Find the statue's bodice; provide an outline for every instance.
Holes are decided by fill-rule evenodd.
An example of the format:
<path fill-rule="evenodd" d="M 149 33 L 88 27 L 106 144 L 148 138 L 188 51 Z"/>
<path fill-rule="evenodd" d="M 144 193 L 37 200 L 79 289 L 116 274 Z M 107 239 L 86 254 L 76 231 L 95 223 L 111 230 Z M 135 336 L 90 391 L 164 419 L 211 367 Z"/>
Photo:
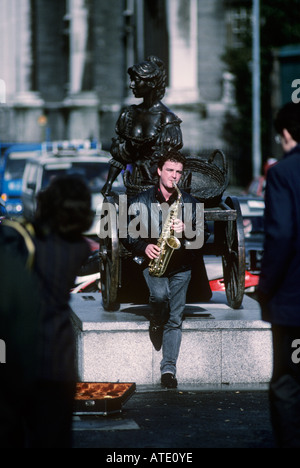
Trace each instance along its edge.
<path fill-rule="evenodd" d="M 126 109 L 119 117 L 116 127 L 116 132 L 121 139 L 129 143 L 128 148 L 134 149 L 130 152 L 134 160 L 141 158 L 148 159 L 155 150 L 153 147 L 164 147 L 166 144 L 178 148 L 182 147 L 182 138 L 180 126 L 181 120 L 163 105 L 154 111 L 146 110 L 139 106 L 133 105 Z"/>
<path fill-rule="evenodd" d="M 133 105 L 124 110 L 119 117 L 116 126 L 116 130 L 117 138 L 113 138 L 111 149 L 111 153 L 113 158 L 112 164 L 121 169 L 125 169 L 127 165 L 132 165 L 132 180 L 139 185 L 155 180 L 157 176 L 157 164 L 158 160 L 163 153 L 165 149 L 171 149 L 180 150 L 183 145 L 181 127 L 180 129 L 181 120 L 160 102 L 150 110 L 141 105 Z"/>

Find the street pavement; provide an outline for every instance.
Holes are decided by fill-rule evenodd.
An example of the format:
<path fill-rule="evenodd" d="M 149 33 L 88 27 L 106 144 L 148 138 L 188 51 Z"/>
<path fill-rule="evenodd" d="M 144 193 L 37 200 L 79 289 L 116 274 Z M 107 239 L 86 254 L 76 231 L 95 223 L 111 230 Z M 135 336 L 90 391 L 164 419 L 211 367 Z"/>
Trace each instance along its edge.
<path fill-rule="evenodd" d="M 102 416 L 74 416 L 73 439 L 73 448 L 97 448 L 106 449 L 105 457 L 117 457 L 125 449 L 131 453 L 135 450 L 143 449 L 158 450 L 164 453 L 169 450 L 173 452 L 192 453 L 197 449 L 206 448 L 274 448 L 268 405 L 268 393 L 266 389 L 250 390 L 215 390 L 209 391 L 194 387 L 180 387 L 175 390 L 164 390 L 159 387 L 138 388 L 136 392 L 124 406 L 122 412 L 116 415 Z"/>

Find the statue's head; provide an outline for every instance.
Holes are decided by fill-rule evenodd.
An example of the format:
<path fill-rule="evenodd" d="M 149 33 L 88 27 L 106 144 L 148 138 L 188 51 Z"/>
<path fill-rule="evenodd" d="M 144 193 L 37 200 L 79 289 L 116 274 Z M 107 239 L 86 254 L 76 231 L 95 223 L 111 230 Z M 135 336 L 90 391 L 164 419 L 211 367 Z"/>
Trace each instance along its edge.
<path fill-rule="evenodd" d="M 155 92 L 158 99 L 162 99 L 165 93 L 166 85 L 166 72 L 164 64 L 162 60 L 155 56 L 150 56 L 144 61 L 134 65 L 128 69 L 128 73 L 132 79 L 136 75 L 142 80 L 151 84 Z"/>

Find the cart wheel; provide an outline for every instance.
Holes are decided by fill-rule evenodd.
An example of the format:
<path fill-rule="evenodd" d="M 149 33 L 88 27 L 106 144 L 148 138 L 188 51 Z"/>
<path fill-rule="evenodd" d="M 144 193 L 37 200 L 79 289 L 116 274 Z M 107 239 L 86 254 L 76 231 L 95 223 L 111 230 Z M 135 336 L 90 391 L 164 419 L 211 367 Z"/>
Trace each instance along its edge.
<path fill-rule="evenodd" d="M 226 223 L 225 230 L 225 251 L 223 255 L 223 265 L 224 279 L 227 299 L 229 304 L 233 309 L 237 309 L 241 308 L 245 289 L 245 243 L 243 221 L 239 201 L 234 197 L 228 197 L 225 202 L 225 204 L 235 211 L 237 215 L 236 220 L 231 220 Z"/>
<path fill-rule="evenodd" d="M 119 254 L 119 245 L 117 221 L 117 215 L 118 207 L 111 196 L 104 199 L 100 222 L 100 227 L 102 234 L 100 237 L 100 247 L 99 251 L 100 261 L 100 277 L 102 298 L 104 309 L 108 311 L 115 311 L 119 309 L 120 305 L 117 301 L 118 290 L 119 286 L 120 259 Z M 106 229 L 106 236 L 103 235 L 104 229 Z"/>

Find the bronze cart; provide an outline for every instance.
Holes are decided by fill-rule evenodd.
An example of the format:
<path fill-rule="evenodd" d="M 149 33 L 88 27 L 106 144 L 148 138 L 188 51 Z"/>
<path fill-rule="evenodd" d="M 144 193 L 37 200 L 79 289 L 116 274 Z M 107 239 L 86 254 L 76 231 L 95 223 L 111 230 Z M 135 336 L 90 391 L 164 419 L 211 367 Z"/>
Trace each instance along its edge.
<path fill-rule="evenodd" d="M 229 196 L 223 200 L 223 194 L 228 184 L 228 173 L 226 159 L 222 151 L 216 149 L 206 161 L 198 158 L 189 158 L 185 183 L 191 184 L 191 194 L 205 205 L 205 220 L 213 226 L 212 238 L 201 251 L 201 255 L 222 256 L 223 272 L 227 300 L 230 307 L 234 309 L 241 308 L 244 295 L 245 283 L 245 244 L 243 222 L 240 206 L 238 198 Z M 148 291 L 141 273 L 141 266 L 134 262 L 130 253 L 126 251 L 119 240 L 117 223 L 114 214 L 110 220 L 111 229 L 110 235 L 100 241 L 100 259 L 101 289 L 104 309 L 110 311 L 115 311 L 119 309 L 120 303 L 133 303 L 144 304 L 148 302 Z M 187 298 L 188 303 L 204 302 L 209 299 L 206 292 L 202 291 L 198 279 L 197 271 L 193 271 Z M 118 211 L 118 198 L 113 194 L 104 200 L 115 206 L 116 214 Z M 217 166 L 214 162 L 216 156 L 221 156 L 222 166 Z M 146 186 L 140 186 L 140 191 L 145 190 Z"/>

